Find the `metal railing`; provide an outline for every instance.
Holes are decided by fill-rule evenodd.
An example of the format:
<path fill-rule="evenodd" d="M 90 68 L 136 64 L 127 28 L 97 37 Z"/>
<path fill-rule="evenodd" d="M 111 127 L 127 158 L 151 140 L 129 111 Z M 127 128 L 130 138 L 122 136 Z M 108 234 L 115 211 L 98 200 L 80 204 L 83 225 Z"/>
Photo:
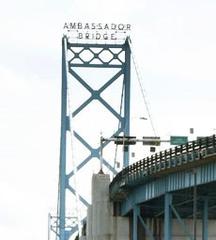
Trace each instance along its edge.
<path fill-rule="evenodd" d="M 127 167 L 117 174 L 113 180 L 110 185 L 110 195 L 112 200 L 115 196 L 121 193 L 125 189 L 148 181 L 154 177 L 159 176 L 165 173 L 175 172 L 181 167 L 190 167 L 188 164 L 199 161 L 200 160 L 204 160 L 206 156 L 209 156 L 216 153 L 216 138 L 214 134 L 213 136 L 201 138 L 195 141 L 189 142 L 186 144 L 177 146 L 169 149 L 155 154 L 145 158 Z"/>

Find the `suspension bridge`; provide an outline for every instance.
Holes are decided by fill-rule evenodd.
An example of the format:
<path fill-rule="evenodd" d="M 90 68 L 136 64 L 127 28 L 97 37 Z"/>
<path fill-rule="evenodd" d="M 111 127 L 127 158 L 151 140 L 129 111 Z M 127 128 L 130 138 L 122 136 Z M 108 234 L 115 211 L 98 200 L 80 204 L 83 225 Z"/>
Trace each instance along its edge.
<path fill-rule="evenodd" d="M 215 206 L 216 202 L 215 186 L 216 182 L 216 140 L 215 135 L 188 142 L 157 153 L 131 164 L 131 157 L 130 150 L 131 146 L 139 142 L 148 145 L 157 146 L 164 141 L 157 137 L 142 83 L 142 78 L 135 57 L 131 41 L 129 37 L 111 43 L 75 41 L 64 35 L 62 39 L 62 68 L 61 121 L 60 158 L 59 172 L 58 201 L 56 214 L 49 215 L 49 239 L 67 240 L 72 239 L 93 240 L 98 239 L 126 239 L 130 240 L 149 239 L 154 240 L 189 239 L 193 240 L 200 239 L 215 239 L 216 233 L 214 227 L 216 216 Z M 131 135 L 131 87 L 133 83 L 131 76 L 131 69 L 133 63 L 140 88 L 140 94 L 143 100 L 154 137 L 144 137 L 140 140 Z M 118 145 L 122 145 L 122 150 L 119 154 Z M 105 138 L 101 135 L 105 133 L 110 136 Z M 104 93 L 111 88 L 112 92 Z"/>

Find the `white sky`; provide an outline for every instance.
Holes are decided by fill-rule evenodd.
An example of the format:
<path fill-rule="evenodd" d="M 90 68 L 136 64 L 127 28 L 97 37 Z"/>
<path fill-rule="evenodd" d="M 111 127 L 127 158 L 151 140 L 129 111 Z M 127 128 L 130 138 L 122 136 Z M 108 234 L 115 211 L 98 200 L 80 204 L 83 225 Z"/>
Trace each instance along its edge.
<path fill-rule="evenodd" d="M 0 237 L 5 240 L 19 239 L 26 240 L 47 240 L 47 218 L 48 212 L 55 210 L 57 191 L 60 119 L 61 50 L 61 44 L 62 28 L 65 21 L 69 20 L 73 21 L 116 22 L 131 23 L 133 28 L 132 39 L 139 64 L 143 74 L 143 84 L 147 92 L 154 123 L 159 134 L 163 136 L 176 135 L 187 135 L 190 127 L 194 127 L 196 135 L 210 135 L 214 133 L 216 119 L 215 110 L 216 96 L 215 92 L 216 84 L 216 33 L 215 29 L 216 19 L 216 2 L 212 0 L 147 0 L 134 2 L 129 0 L 109 1 L 94 0 L 90 1 L 77 0 L 73 1 L 32 1 L 22 0 L 18 1 L 2 1 L 0 12 L 0 27 L 1 31 L 0 46 L 0 163 Z"/>

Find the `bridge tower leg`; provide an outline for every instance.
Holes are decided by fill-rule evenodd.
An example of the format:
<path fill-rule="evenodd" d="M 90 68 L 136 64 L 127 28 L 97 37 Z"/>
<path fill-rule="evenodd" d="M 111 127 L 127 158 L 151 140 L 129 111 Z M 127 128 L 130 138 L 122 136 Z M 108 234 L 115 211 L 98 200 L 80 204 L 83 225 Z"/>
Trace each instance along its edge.
<path fill-rule="evenodd" d="M 130 74 L 131 62 L 130 64 L 131 53 L 130 49 L 129 44 L 126 44 L 125 47 L 125 69 L 124 73 L 125 85 L 125 89 L 124 108 L 124 114 L 125 112 L 124 119 L 124 134 L 125 136 L 129 136 L 130 134 L 130 85 L 131 83 L 130 78 Z M 125 167 L 129 165 L 129 151 L 128 146 L 125 146 L 123 160 L 123 167 Z"/>
<path fill-rule="evenodd" d="M 76 174 L 95 158 L 101 161 L 101 149 L 107 147 L 110 141 L 106 140 L 100 145 L 93 147 L 88 141 L 85 136 L 82 136 L 74 126 L 74 120 L 79 114 L 85 110 L 87 105 L 96 101 L 102 105 L 115 119 L 117 123 L 118 128 L 113 130 L 113 133 L 108 139 L 114 136 L 130 136 L 130 90 L 131 86 L 130 81 L 131 54 L 129 38 L 123 43 L 119 44 L 113 44 L 71 43 L 65 35 L 62 40 L 62 80 L 61 103 L 61 128 L 60 151 L 59 182 L 58 206 L 57 217 L 58 220 L 56 234 L 58 240 L 68 240 L 78 229 L 78 224 L 69 226 L 66 224 L 67 220 L 66 211 L 68 204 L 67 198 L 68 193 L 73 195 L 73 198 L 76 198 L 77 194 L 81 203 L 81 207 L 86 209 L 90 204 L 86 198 L 80 194 L 74 185 L 72 179 L 74 180 Z M 117 70 L 99 89 L 95 89 L 80 75 L 80 71 L 76 71 L 82 69 L 92 68 Z M 67 132 L 71 133 L 76 141 L 86 149 L 90 153 L 85 158 L 81 158 L 76 161 L 76 168 L 68 169 L 70 159 L 67 156 L 67 146 L 68 148 Z M 90 93 L 90 97 L 80 105 L 69 110 L 70 105 L 68 91 L 71 81 L 78 82 L 79 86 Z M 116 81 L 122 81 L 122 91 L 120 91 L 121 101 L 120 112 L 116 112 L 118 111 L 101 96 L 103 92 Z M 124 145 L 124 151 L 122 155 L 122 167 L 129 166 L 129 147 Z M 115 167 L 107 160 L 103 158 L 102 163 L 111 173 L 117 174 Z M 90 60 L 83 57 L 86 52 L 91 56 Z M 112 55 L 109 59 L 103 58 L 105 54 Z M 76 205 L 75 201 L 69 205 Z M 69 60 L 69 51 L 72 56 Z M 87 123 L 83 127 L 89 127 Z M 74 220 L 77 221 L 78 217 Z"/>
<path fill-rule="evenodd" d="M 60 155 L 59 184 L 59 209 L 57 210 L 59 213 L 59 229 L 58 233 L 61 240 L 66 240 L 65 235 L 65 202 L 66 180 L 66 133 L 68 129 L 67 126 L 67 73 L 67 68 L 66 51 L 65 53 L 66 46 L 66 42 L 64 37 L 62 40 L 62 77 L 61 108 L 61 129 L 60 150 Z"/>

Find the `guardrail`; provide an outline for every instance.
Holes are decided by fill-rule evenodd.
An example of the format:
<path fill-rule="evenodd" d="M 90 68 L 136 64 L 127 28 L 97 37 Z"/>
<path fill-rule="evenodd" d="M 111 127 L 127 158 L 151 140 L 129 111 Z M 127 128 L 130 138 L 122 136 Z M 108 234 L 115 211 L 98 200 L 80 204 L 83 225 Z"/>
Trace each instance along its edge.
<path fill-rule="evenodd" d="M 148 181 L 155 177 L 158 177 L 163 174 L 177 171 L 179 168 L 186 167 L 192 164 L 191 167 L 193 167 L 193 163 L 204 159 L 207 155 L 209 156 L 216 153 L 216 138 L 214 134 L 213 136 L 201 138 L 195 141 L 189 142 L 186 144 L 177 146 L 164 151 L 162 151 L 151 156 L 143 159 L 127 167 L 117 174 L 113 180 L 110 185 L 110 195 L 111 199 L 115 200 L 120 200 L 125 197 L 125 195 L 130 187 L 132 187 Z"/>

